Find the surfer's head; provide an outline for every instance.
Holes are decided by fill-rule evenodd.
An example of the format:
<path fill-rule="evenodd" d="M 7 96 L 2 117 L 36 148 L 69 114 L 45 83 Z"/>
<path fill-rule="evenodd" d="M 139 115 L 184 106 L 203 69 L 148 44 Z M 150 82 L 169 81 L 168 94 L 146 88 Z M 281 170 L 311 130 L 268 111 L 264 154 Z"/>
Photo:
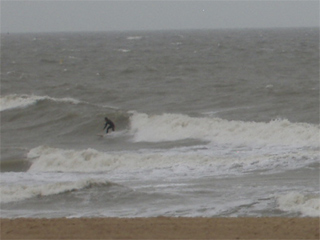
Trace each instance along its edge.
<path fill-rule="evenodd" d="M 108 121 L 109 120 L 106 116 L 105 119 L 105 121 Z"/>

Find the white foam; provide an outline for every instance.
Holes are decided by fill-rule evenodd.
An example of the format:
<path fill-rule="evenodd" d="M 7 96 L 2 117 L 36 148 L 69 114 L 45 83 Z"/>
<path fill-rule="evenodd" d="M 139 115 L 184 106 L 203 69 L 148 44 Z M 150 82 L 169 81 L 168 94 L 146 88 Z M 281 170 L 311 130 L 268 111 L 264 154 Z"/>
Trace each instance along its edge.
<path fill-rule="evenodd" d="M 65 102 L 69 103 L 76 104 L 80 103 L 80 101 L 72 98 L 54 98 L 47 96 L 41 96 L 22 94 L 11 94 L 0 98 L 0 111 L 3 111 L 8 109 L 19 108 L 24 108 L 37 103 L 38 101 L 45 100 L 49 100 L 57 102 Z"/>
<path fill-rule="evenodd" d="M 277 196 L 277 202 L 280 209 L 284 211 L 294 212 L 298 212 L 302 214 L 304 216 L 316 217 L 320 217 L 320 197 L 318 194 L 317 196 L 313 195 L 304 194 L 297 192 L 289 192 L 289 193 L 282 195 Z"/>
<path fill-rule="evenodd" d="M 249 145 L 272 146 L 283 145 L 299 147 L 319 147 L 319 125 L 303 123 L 292 123 L 287 120 L 275 120 L 268 123 L 259 122 L 230 121 L 217 118 L 206 117 L 198 118 L 180 114 L 175 114 L 149 115 L 141 113 L 134 113 L 131 117 L 131 130 L 134 135 L 134 142 L 151 142 L 172 141 L 195 138 L 220 144 L 245 145 Z"/>

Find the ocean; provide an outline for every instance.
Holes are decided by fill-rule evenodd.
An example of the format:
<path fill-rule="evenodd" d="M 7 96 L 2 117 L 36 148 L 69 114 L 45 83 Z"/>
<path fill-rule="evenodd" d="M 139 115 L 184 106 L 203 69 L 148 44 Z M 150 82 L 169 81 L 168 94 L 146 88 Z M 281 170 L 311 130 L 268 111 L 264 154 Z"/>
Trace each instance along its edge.
<path fill-rule="evenodd" d="M 319 28 L 255 29 L 151 31 L 1 34 L 1 218 L 29 218 L 129 217 L 261 217 L 265 216 L 294 217 L 320 217 L 319 159 Z M 104 117 L 110 118 L 117 126 L 114 132 L 103 135 Z"/>

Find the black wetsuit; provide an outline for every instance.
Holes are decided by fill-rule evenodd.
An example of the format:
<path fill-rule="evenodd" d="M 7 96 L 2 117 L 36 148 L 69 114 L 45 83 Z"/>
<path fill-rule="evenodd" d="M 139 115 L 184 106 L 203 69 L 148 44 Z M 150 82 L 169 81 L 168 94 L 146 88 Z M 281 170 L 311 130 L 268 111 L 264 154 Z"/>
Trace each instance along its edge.
<path fill-rule="evenodd" d="M 115 131 L 115 125 L 111 120 L 107 119 L 105 125 L 103 129 L 106 129 L 106 133 L 108 133 L 108 130 L 111 129 L 114 131 Z"/>

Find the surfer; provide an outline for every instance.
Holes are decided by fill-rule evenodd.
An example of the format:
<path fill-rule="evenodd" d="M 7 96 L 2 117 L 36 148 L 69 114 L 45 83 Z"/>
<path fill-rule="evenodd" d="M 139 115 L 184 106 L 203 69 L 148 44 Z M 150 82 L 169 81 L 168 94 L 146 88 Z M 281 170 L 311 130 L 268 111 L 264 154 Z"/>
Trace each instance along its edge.
<path fill-rule="evenodd" d="M 105 118 L 105 122 L 106 122 L 104 127 L 103 130 L 106 129 L 106 133 L 108 133 L 109 129 L 112 129 L 112 131 L 115 131 L 115 125 L 111 120 L 106 117 Z"/>

